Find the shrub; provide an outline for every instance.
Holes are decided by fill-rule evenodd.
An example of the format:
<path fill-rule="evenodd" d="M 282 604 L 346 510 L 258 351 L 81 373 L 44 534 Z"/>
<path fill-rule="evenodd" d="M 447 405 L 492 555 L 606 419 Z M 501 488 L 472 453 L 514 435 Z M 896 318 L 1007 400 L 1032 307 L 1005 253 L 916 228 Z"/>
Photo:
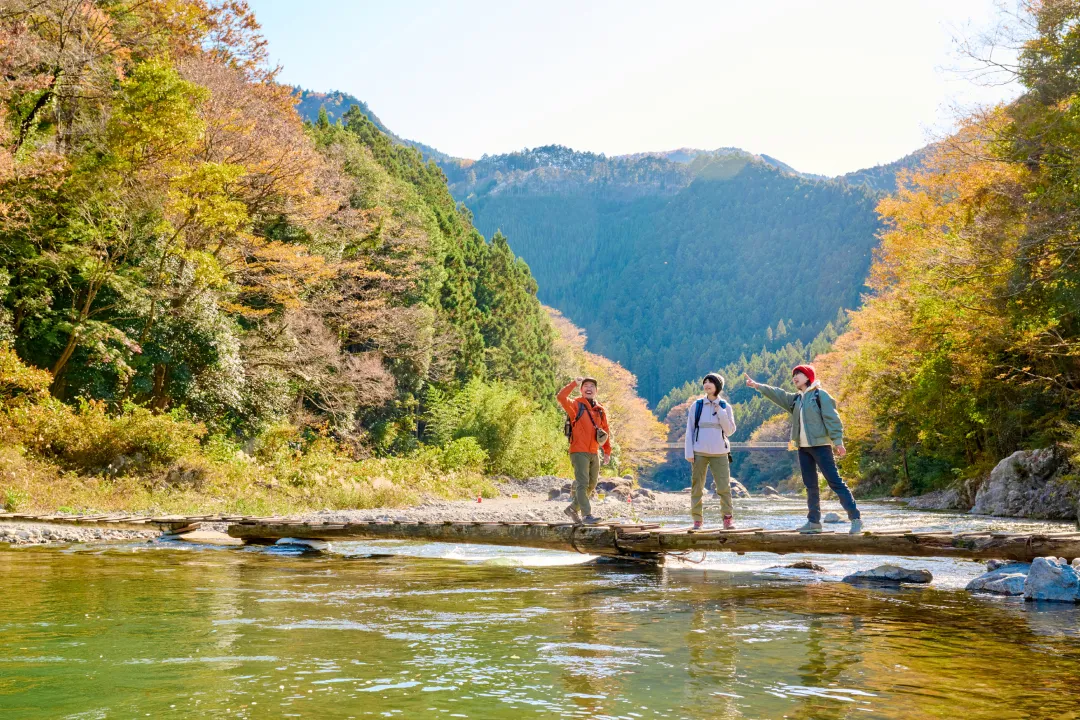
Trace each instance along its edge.
<path fill-rule="evenodd" d="M 51 373 L 31 367 L 22 362 L 11 347 L 0 345 L 0 404 L 10 407 L 31 402 L 40 402 L 47 396 L 52 380 Z"/>
<path fill-rule="evenodd" d="M 547 473 L 555 469 L 565 454 L 565 439 L 561 432 L 562 414 L 559 410 L 542 408 L 508 384 L 474 379 L 453 396 L 436 390 L 429 391 L 426 435 L 432 441 L 445 448 L 453 441 L 471 437 L 487 455 L 486 469 L 490 472 L 520 477 Z"/>
<path fill-rule="evenodd" d="M 105 471 L 115 475 L 165 466 L 184 456 L 197 452 L 199 439 L 206 431 L 201 424 L 188 421 L 179 414 L 155 414 L 145 408 L 128 406 L 118 415 L 110 416 L 101 401 L 82 401 L 75 410 L 50 399 L 45 403 L 14 409 L 10 414 L 15 428 L 22 436 L 22 443 L 35 454 L 54 458 L 70 469 L 93 472 Z"/>
<path fill-rule="evenodd" d="M 488 454 L 480 445 L 475 437 L 462 437 L 452 441 L 443 448 L 439 460 L 440 467 L 446 471 L 463 471 L 482 472 L 488 459 Z"/>

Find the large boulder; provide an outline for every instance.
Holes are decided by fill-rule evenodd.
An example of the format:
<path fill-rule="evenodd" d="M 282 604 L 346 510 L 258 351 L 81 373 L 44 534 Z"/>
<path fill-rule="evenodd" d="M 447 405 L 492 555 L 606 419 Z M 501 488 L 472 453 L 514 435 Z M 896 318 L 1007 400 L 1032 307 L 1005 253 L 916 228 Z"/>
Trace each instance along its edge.
<path fill-rule="evenodd" d="M 732 498 L 747 498 L 751 497 L 751 494 L 743 484 L 734 478 L 730 478 L 729 483 Z"/>
<path fill-rule="evenodd" d="M 1030 569 L 1030 563 L 1005 563 L 998 561 L 992 561 L 987 564 L 989 571 L 969 582 L 965 589 L 971 592 L 983 592 L 1001 595 L 1016 596 L 1023 594 L 1027 575 Z"/>
<path fill-rule="evenodd" d="M 1062 559 L 1051 557 L 1044 557 L 1033 560 L 1024 587 L 1024 599 L 1029 600 L 1060 602 L 1080 602 L 1080 573 Z"/>
<path fill-rule="evenodd" d="M 1080 485 L 1069 476 L 1070 468 L 1060 453 L 1054 447 L 1030 451 L 1018 451 L 1000 462 L 978 489 L 971 512 L 975 514 L 1046 519 L 1071 519 L 1076 518 L 1080 501 Z"/>
<path fill-rule="evenodd" d="M 923 584 L 931 582 L 933 577 L 930 571 L 923 569 L 912 569 L 890 564 L 885 564 L 872 569 L 857 572 L 843 578 L 843 582 L 851 584 L 887 584 L 898 585 L 904 583 L 912 583 Z"/>
<path fill-rule="evenodd" d="M 596 488 L 598 492 L 611 493 L 615 491 L 620 490 L 627 494 L 632 490 L 633 484 L 633 480 L 628 478 L 605 478 L 598 481 Z"/>

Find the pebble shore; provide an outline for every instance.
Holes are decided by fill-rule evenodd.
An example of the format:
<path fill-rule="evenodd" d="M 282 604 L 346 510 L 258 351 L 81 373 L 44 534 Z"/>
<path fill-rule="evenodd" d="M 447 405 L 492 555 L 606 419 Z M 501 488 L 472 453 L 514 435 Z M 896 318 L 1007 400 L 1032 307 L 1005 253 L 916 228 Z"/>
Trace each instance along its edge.
<path fill-rule="evenodd" d="M 554 487 L 562 487 L 569 480 L 553 477 L 541 477 L 518 481 L 505 481 L 499 485 L 500 496 L 480 500 L 456 500 L 428 499 L 414 506 L 355 510 L 327 510 L 299 515 L 303 518 L 318 521 L 351 522 L 403 519 L 422 521 L 493 522 L 508 521 L 567 522 L 564 511 L 570 501 L 566 495 L 554 500 L 549 500 L 549 491 Z M 0 522 L 0 544 L 30 545 L 128 541 L 158 537 L 161 533 L 156 530 L 125 530 L 61 524 L 20 522 Z M 650 497 L 639 497 L 630 502 L 607 495 L 593 499 L 593 513 L 606 520 L 636 522 L 660 516 L 685 517 L 686 525 L 690 525 L 688 493 L 653 492 Z M 201 523 L 202 530 L 226 531 L 227 523 Z M 706 503 L 716 502 L 714 495 L 706 493 Z"/>
<path fill-rule="evenodd" d="M 45 523 L 3 522 L 0 526 L 0 542 L 12 545 L 41 545 L 55 543 L 111 542 L 153 538 L 161 534 L 155 530 L 124 530 L 108 528 L 84 527 Z"/>

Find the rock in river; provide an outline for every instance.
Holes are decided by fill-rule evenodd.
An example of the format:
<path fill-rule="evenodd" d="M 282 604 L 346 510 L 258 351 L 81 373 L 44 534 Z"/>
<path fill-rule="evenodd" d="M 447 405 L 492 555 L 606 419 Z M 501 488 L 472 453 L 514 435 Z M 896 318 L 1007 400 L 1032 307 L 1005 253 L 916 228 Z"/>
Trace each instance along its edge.
<path fill-rule="evenodd" d="M 1023 595 L 1027 575 L 1030 569 L 1030 563 L 1007 563 L 1000 561 L 991 561 L 986 565 L 990 571 L 970 581 L 966 588 L 969 592 L 983 592 L 1001 595 L 1014 596 Z"/>
<path fill-rule="evenodd" d="M 833 512 L 828 512 L 823 518 L 824 523 L 834 524 L 843 522 L 842 518 L 837 513 Z"/>
<path fill-rule="evenodd" d="M 769 569 L 785 569 L 808 570 L 815 572 L 825 572 L 826 568 L 818 564 L 805 560 L 801 560 L 785 566 L 775 566 Z"/>
<path fill-rule="evenodd" d="M 860 571 L 843 578 L 843 582 L 851 584 L 890 584 L 913 583 L 923 584 L 931 582 L 933 577 L 930 571 L 922 569 L 911 569 L 889 564 L 885 564 L 869 570 Z"/>
<path fill-rule="evenodd" d="M 734 498 L 749 498 L 751 495 L 744 485 L 733 477 L 730 481 L 731 496 Z"/>
<path fill-rule="evenodd" d="M 1062 453 L 1051 447 L 1029 451 L 1018 451 L 998 463 L 978 490 L 971 512 L 977 514 L 1048 519 L 1071 519 L 1075 517 L 1080 499 L 1080 484 L 1074 483 L 1070 476 L 1072 471 Z"/>
<path fill-rule="evenodd" d="M 1035 558 L 1031 566 L 1024 588 L 1024 599 L 1058 602 L 1080 602 L 1080 573 L 1061 559 L 1051 557 Z"/>

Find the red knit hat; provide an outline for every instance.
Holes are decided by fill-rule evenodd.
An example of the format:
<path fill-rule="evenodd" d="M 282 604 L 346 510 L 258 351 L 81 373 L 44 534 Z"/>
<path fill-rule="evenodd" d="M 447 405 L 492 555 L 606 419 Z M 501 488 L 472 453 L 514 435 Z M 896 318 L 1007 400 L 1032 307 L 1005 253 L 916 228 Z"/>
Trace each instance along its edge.
<path fill-rule="evenodd" d="M 793 368 L 792 375 L 802 372 L 807 378 L 809 383 L 814 383 L 816 374 L 814 367 L 808 363 L 804 365 L 799 365 Z"/>

